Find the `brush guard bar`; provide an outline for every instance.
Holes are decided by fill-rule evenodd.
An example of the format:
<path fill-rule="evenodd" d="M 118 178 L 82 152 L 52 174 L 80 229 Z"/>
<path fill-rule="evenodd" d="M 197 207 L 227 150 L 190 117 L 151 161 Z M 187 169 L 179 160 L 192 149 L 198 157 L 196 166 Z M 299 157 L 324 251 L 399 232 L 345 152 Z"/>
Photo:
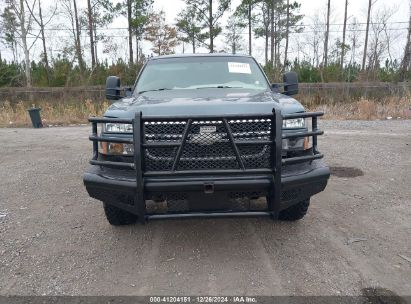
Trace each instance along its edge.
<path fill-rule="evenodd" d="M 92 134 L 89 138 L 93 143 L 93 157 L 89 164 L 118 169 L 126 169 L 135 171 L 136 181 L 136 190 L 134 200 L 134 205 L 119 204 L 121 208 L 138 215 L 140 220 L 162 218 L 187 217 L 256 216 L 268 215 L 277 218 L 281 201 L 281 170 L 283 166 L 312 161 L 324 157 L 317 149 L 317 136 L 324 133 L 318 129 L 317 119 L 325 113 L 321 112 L 308 112 L 282 115 L 279 110 L 273 109 L 272 114 L 234 115 L 216 116 L 207 115 L 201 116 L 143 116 L 141 112 L 136 113 L 134 119 L 128 119 L 97 117 L 89 117 L 92 127 Z M 268 174 L 272 176 L 272 185 L 268 201 L 266 212 L 214 212 L 175 214 L 164 214 L 158 215 L 146 214 L 145 195 L 145 177 L 165 177 L 219 175 L 236 175 L 238 174 Z M 217 121 L 221 121 L 226 131 L 227 137 L 238 164 L 238 169 L 183 170 L 178 170 L 184 148 L 188 140 L 190 127 L 196 121 Z M 185 123 L 185 127 L 179 142 L 172 142 L 168 141 L 160 142 L 147 141 L 144 131 L 144 123 L 159 123 L 169 121 L 180 121 Z M 253 140 L 240 140 L 234 138 L 229 122 L 233 120 L 255 120 L 266 119 L 270 121 L 270 135 L 263 139 Z M 162 171 L 146 170 L 145 161 L 146 148 L 162 148 L 173 147 L 177 148 L 170 170 Z M 99 142 L 132 144 L 134 148 L 133 163 L 114 161 L 99 160 Z M 270 166 L 266 168 L 247 168 L 239 148 L 245 145 L 267 145 L 271 146 L 270 155 Z M 308 155 L 289 158 L 282 158 L 282 139 L 312 137 L 312 155 Z M 133 138 L 124 138 L 112 136 L 98 136 L 98 124 L 106 123 L 133 124 Z M 312 118 L 311 130 L 294 133 L 282 133 L 283 120 L 297 118 Z"/>

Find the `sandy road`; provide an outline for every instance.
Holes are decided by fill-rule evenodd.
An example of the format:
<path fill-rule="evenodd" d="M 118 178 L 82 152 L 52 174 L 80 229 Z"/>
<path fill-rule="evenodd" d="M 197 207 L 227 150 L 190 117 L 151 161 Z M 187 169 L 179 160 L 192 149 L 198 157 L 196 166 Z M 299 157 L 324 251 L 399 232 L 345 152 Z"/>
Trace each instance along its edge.
<path fill-rule="evenodd" d="M 87 141 L 89 127 L 74 127 L 41 129 L 0 129 L 0 294 L 48 295 L 53 294 L 84 295 L 239 295 L 344 295 L 361 294 L 362 288 L 373 287 L 385 288 L 401 295 L 411 295 L 411 263 L 402 257 L 411 257 L 411 121 L 348 122 L 322 121 L 320 126 L 328 133 L 320 139 L 320 148 L 326 155 L 326 162 L 332 167 L 351 167 L 361 170 L 365 175 L 356 177 L 332 177 L 326 191 L 314 197 L 307 218 L 297 223 L 274 222 L 268 219 L 214 219 L 157 221 L 120 228 L 111 226 L 106 222 L 101 205 L 88 196 L 82 184 L 82 175 L 91 153 L 91 144 Z"/>

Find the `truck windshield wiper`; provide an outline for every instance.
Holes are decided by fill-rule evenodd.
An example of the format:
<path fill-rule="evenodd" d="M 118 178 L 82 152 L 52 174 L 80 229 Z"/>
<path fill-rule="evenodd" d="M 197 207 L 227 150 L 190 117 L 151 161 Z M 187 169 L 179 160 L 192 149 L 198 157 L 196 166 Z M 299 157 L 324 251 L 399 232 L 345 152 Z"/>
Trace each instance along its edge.
<path fill-rule="evenodd" d="M 141 94 L 147 92 L 157 91 L 172 90 L 171 88 L 158 88 L 160 89 L 155 89 L 147 90 L 139 91 L 138 94 Z"/>
<path fill-rule="evenodd" d="M 219 86 L 214 86 L 202 87 L 198 87 L 195 89 L 202 89 L 217 88 L 244 88 L 242 87 L 229 86 L 225 85 L 217 85 Z"/>

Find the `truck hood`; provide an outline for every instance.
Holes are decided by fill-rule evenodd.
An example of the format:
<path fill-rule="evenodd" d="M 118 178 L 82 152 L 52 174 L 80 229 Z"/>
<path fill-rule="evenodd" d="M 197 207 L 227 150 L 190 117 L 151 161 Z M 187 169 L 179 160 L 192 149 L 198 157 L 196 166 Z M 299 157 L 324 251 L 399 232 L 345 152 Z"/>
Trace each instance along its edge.
<path fill-rule="evenodd" d="M 178 90 L 159 91 L 147 92 L 134 97 L 124 98 L 120 101 L 113 103 L 108 109 L 105 114 L 106 117 L 124 118 L 134 118 L 136 111 L 141 111 L 144 116 L 172 116 L 195 115 L 256 114 L 267 114 L 272 113 L 273 108 L 280 108 L 283 114 L 287 114 L 299 112 L 303 112 L 304 108 L 299 102 L 292 98 L 281 94 L 269 92 L 268 91 L 255 93 L 255 91 L 238 89 L 219 89 Z"/>

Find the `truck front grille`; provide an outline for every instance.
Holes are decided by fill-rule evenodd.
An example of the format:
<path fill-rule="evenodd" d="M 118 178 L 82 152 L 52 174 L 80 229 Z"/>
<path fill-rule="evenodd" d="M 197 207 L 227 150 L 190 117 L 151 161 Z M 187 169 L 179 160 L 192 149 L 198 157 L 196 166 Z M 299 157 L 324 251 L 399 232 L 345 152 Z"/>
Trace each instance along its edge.
<path fill-rule="evenodd" d="M 175 169 L 180 171 L 217 169 L 241 169 L 229 135 L 230 131 L 235 142 L 242 141 L 243 145 L 237 145 L 241 159 L 246 169 L 270 168 L 270 161 L 271 147 L 267 144 L 244 144 L 244 141 L 262 141 L 270 139 L 271 129 L 271 119 L 240 119 L 236 120 L 227 120 L 229 131 L 223 120 L 193 120 L 189 127 L 186 142 L 182 144 L 184 132 L 187 126 L 188 122 L 184 120 L 176 121 L 144 121 L 144 135 L 145 143 L 165 144 L 161 146 L 153 146 L 144 148 L 145 171 L 169 171 L 173 169 L 173 164 L 180 148 L 180 158 Z"/>

